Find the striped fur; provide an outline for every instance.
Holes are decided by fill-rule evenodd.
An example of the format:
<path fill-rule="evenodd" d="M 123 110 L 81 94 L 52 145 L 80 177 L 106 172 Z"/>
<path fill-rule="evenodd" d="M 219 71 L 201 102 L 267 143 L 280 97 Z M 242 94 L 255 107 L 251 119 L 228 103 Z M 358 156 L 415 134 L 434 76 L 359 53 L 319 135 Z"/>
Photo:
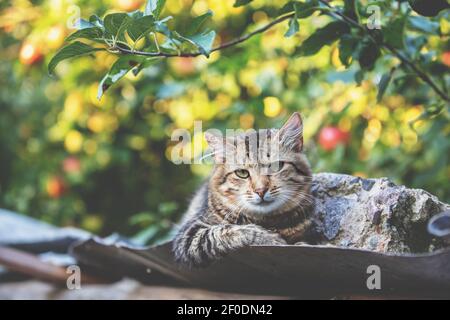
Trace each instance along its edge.
<path fill-rule="evenodd" d="M 270 129 L 236 135 L 224 143 L 232 149 L 222 152 L 218 137 L 208 140 L 214 152 L 219 155 L 211 177 L 199 189 L 192 200 L 175 238 L 173 249 L 177 261 L 188 266 L 205 266 L 232 251 L 250 245 L 290 244 L 306 240 L 311 228 L 310 214 L 314 205 L 314 200 L 310 193 L 311 173 L 310 167 L 302 151 L 303 142 L 302 135 L 302 122 L 299 114 L 294 114 L 280 130 Z M 273 166 L 271 143 L 277 143 L 277 166 Z M 236 170 L 245 170 L 249 176 L 237 175 Z M 271 166 L 279 167 L 275 170 L 267 171 Z M 256 143 L 256 148 L 251 149 L 252 141 Z M 255 164 L 255 150 L 259 155 Z M 230 161 L 230 159 L 238 159 L 243 161 Z M 231 151 L 233 157 L 228 156 Z M 221 164 L 219 160 L 224 160 Z"/>

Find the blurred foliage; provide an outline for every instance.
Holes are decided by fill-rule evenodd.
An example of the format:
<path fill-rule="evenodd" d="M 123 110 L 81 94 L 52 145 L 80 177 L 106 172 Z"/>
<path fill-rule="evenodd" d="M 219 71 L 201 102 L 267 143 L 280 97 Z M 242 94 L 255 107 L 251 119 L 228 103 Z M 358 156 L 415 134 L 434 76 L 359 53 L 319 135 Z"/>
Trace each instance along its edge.
<path fill-rule="evenodd" d="M 175 128 L 193 129 L 193 120 L 203 120 L 203 128 L 255 128 L 277 127 L 294 111 L 300 111 L 304 117 L 306 150 L 314 171 L 333 171 L 367 177 L 387 176 L 396 182 L 427 190 L 450 202 L 450 139 L 449 106 L 424 82 L 392 54 L 374 49 L 371 40 L 351 28 L 336 37 L 324 34 L 322 30 L 335 20 L 317 10 L 309 16 L 281 23 L 237 46 L 192 58 L 171 57 L 145 63 L 136 77 L 131 71 L 108 89 L 101 100 L 97 99 L 99 83 L 118 59 L 117 52 L 101 51 L 59 63 L 52 78 L 47 74 L 47 65 L 64 44 L 64 38 L 76 31 L 71 28 L 78 15 L 104 17 L 108 14 L 146 8 L 143 0 L 68 1 L 60 0 L 29 1 L 18 0 L 0 2 L 0 109 L 0 206 L 33 216 L 58 225 L 75 225 L 103 235 L 113 232 L 134 235 L 136 240 L 146 243 L 161 239 L 182 214 L 195 188 L 211 169 L 206 165 L 175 165 L 169 160 L 173 144 L 169 137 Z M 424 17 L 412 10 L 406 1 L 376 1 L 381 7 L 381 35 L 424 71 L 447 95 L 450 79 L 449 10 L 443 10 L 431 17 Z M 195 18 L 211 10 L 214 14 L 202 26 L 202 34 L 215 30 L 215 45 L 236 38 L 275 19 L 286 7 L 286 1 L 239 1 L 248 4 L 234 7 L 232 1 L 206 0 L 168 0 L 160 14 L 161 19 L 172 16 L 167 22 L 169 30 L 188 30 Z M 358 1 L 357 12 L 349 13 L 364 23 L 368 18 L 366 7 L 374 1 Z M 155 49 L 153 35 L 144 35 L 135 46 L 140 50 Z M 196 52 L 200 47 L 181 44 L 185 52 Z M 331 1 L 332 5 L 341 6 L 348 11 L 348 1 Z M 196 135 L 193 140 L 202 141 L 202 135 Z M 92 42 L 76 39 L 96 47 Z"/>

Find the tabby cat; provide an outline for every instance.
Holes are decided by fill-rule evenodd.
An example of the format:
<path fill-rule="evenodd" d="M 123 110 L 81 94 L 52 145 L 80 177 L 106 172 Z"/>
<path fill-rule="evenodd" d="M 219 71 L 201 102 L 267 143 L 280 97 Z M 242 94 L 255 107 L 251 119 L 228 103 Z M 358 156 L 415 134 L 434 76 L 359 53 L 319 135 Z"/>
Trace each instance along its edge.
<path fill-rule="evenodd" d="M 294 113 L 281 129 L 267 129 L 237 134 L 231 137 L 222 138 L 207 132 L 205 136 L 214 155 L 215 166 L 209 179 L 199 189 L 192 200 L 174 240 L 173 250 L 177 261 L 188 266 L 204 266 L 234 250 L 248 245 L 265 245 L 290 244 L 305 240 L 310 232 L 312 222 L 310 216 L 315 201 L 310 193 L 310 188 L 312 173 L 308 162 L 303 152 L 302 120 L 299 113 Z M 252 148 L 253 142 L 256 141 L 256 147 Z"/>

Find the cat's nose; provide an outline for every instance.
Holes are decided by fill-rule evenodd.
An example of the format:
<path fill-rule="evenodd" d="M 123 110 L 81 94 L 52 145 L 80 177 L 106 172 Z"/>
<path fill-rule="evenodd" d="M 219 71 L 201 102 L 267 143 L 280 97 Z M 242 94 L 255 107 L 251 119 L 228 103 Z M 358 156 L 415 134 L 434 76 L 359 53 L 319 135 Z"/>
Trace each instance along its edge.
<path fill-rule="evenodd" d="M 264 199 L 264 197 L 266 193 L 268 190 L 268 188 L 257 188 L 259 189 L 255 189 L 254 192 L 259 195 L 260 198 L 263 199 Z"/>

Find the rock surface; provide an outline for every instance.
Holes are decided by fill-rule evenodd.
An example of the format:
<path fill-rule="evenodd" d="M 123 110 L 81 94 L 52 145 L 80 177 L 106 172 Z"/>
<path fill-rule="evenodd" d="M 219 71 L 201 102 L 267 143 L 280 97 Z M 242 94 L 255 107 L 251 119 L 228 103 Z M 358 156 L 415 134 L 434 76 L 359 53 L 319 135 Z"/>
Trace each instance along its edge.
<path fill-rule="evenodd" d="M 427 223 L 432 216 L 450 208 L 450 204 L 445 204 L 429 193 L 420 189 L 410 189 L 404 186 L 396 185 L 387 178 L 371 179 L 364 179 L 348 175 L 328 173 L 314 174 L 312 192 L 316 200 L 314 215 L 317 231 L 324 235 L 326 243 L 337 246 L 364 249 L 380 252 L 408 253 L 429 252 L 444 246 L 443 242 L 430 236 L 427 231 Z"/>

